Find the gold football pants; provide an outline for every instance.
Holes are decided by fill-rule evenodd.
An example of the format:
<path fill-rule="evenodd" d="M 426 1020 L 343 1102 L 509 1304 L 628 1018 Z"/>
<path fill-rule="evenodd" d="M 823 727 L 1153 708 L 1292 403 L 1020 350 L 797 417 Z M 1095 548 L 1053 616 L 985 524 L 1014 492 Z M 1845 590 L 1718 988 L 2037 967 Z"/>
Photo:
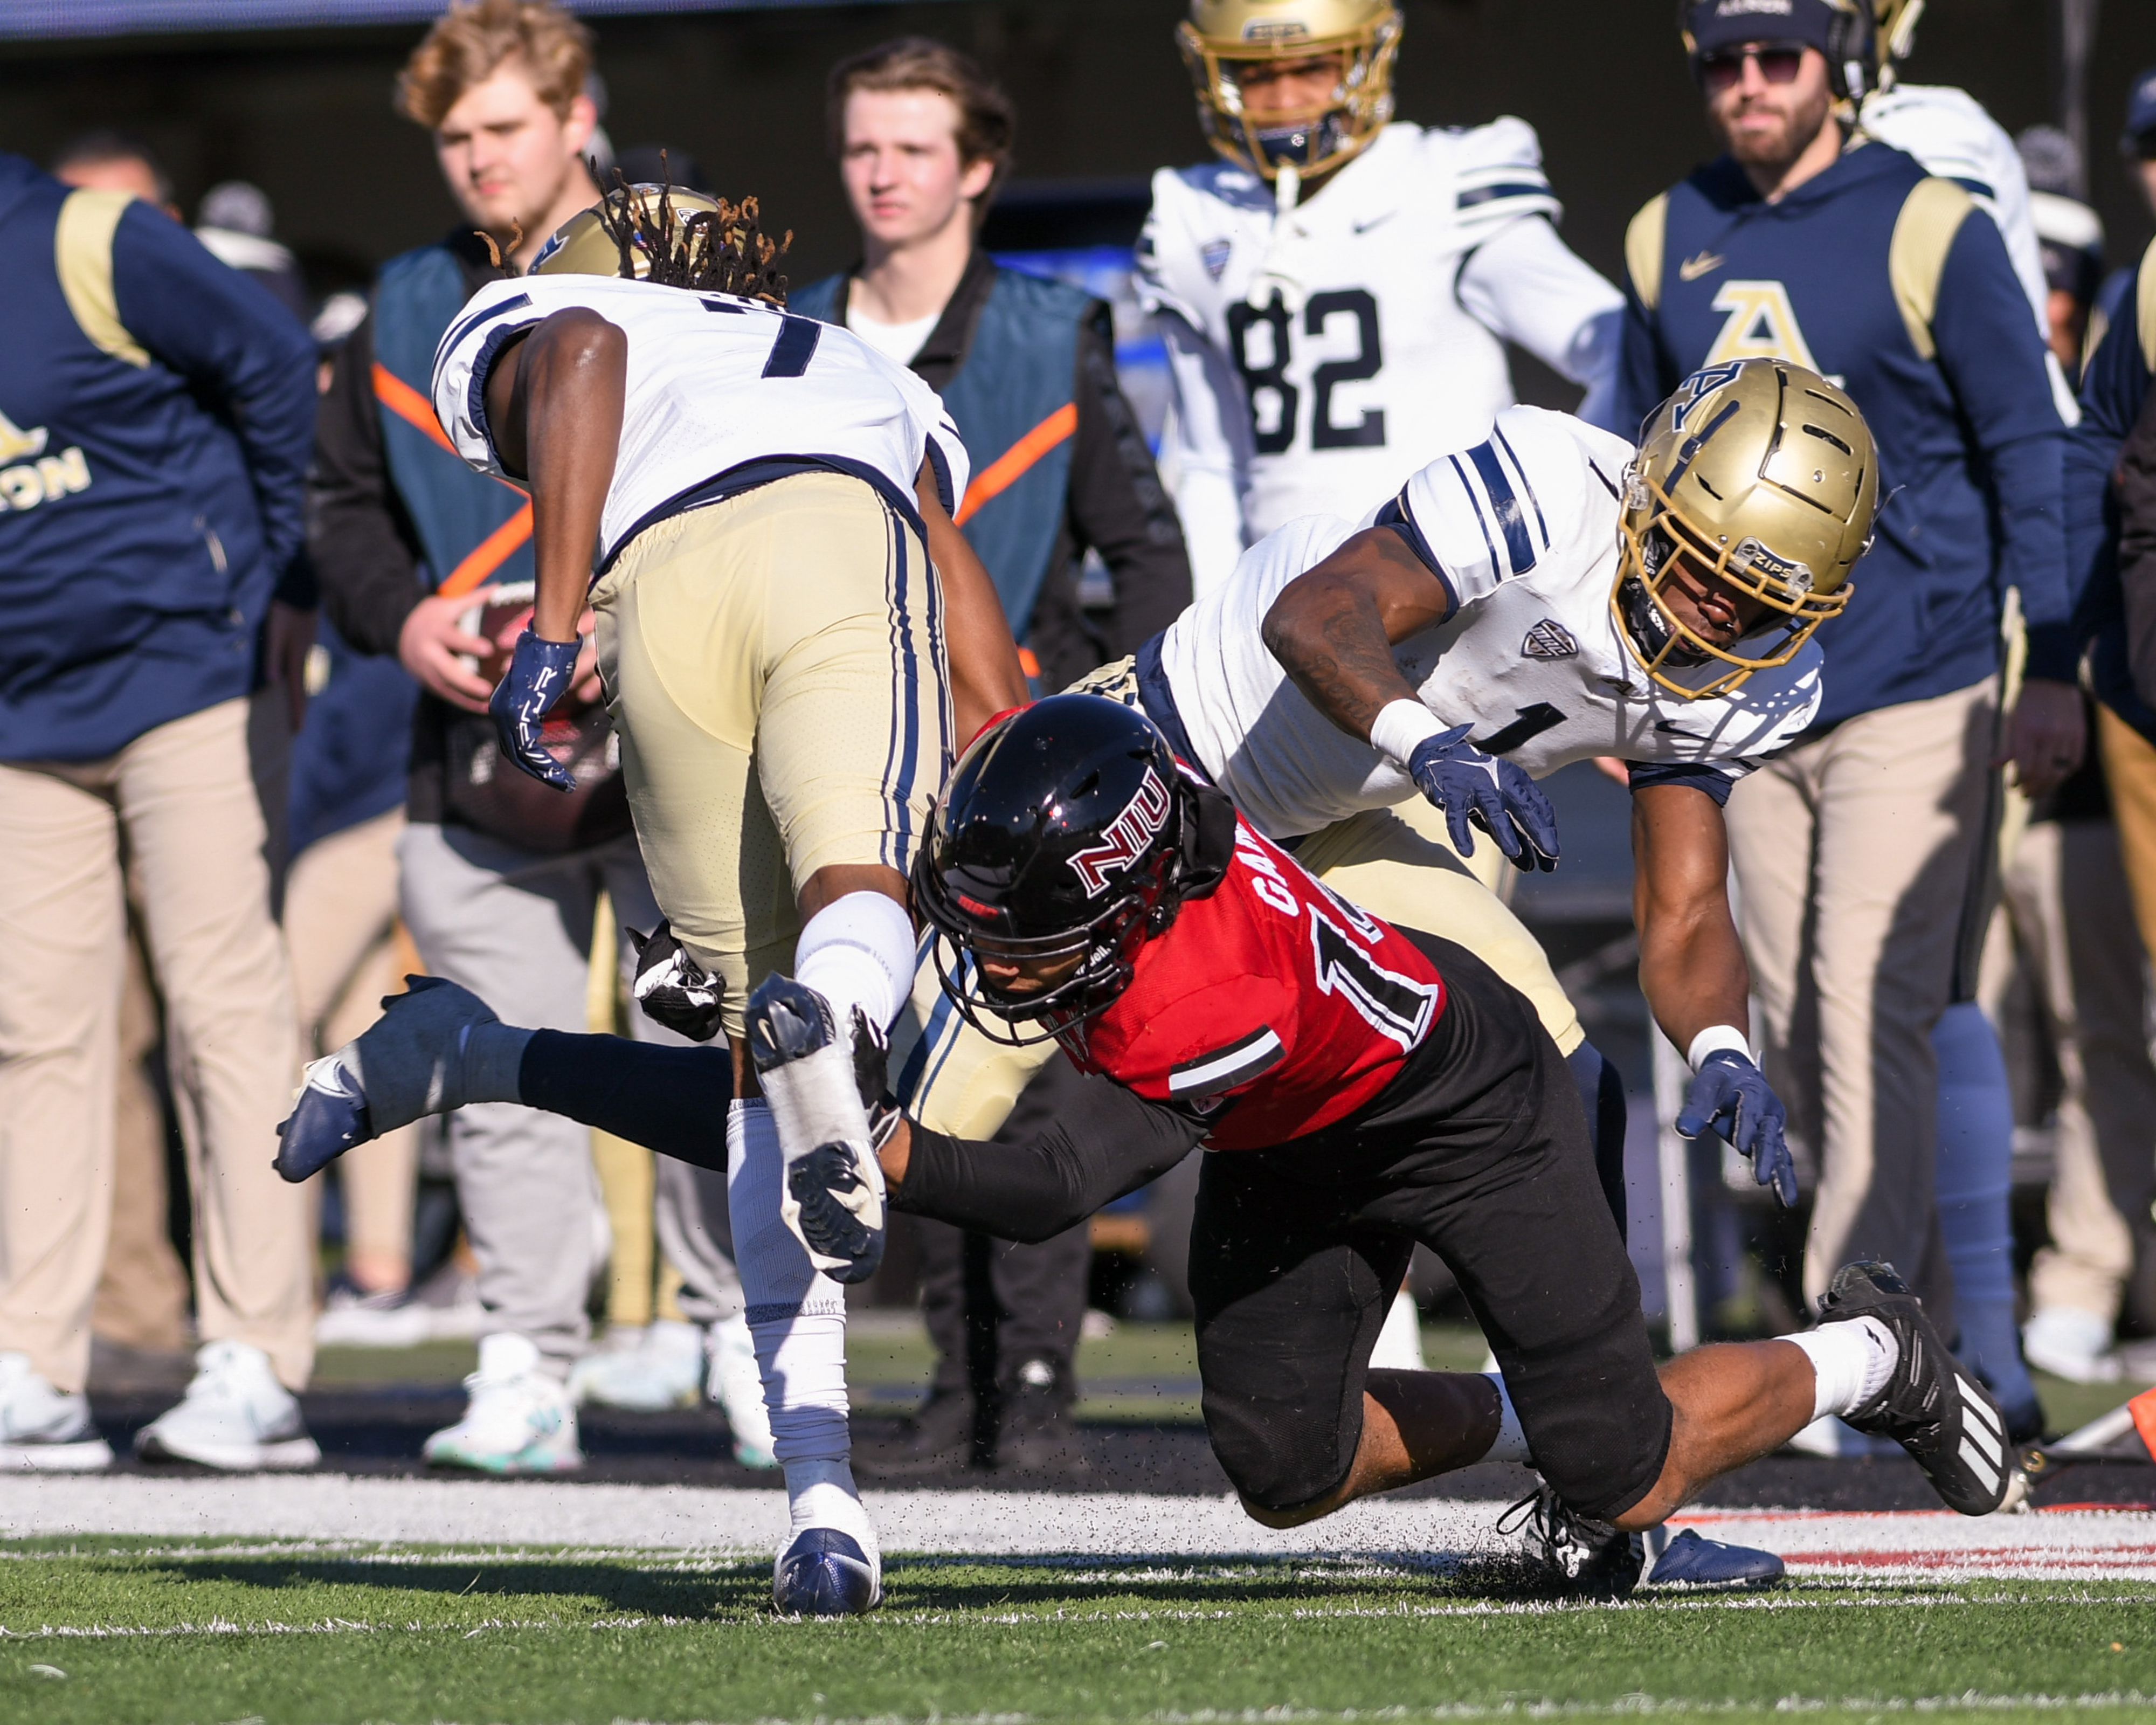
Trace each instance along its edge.
<path fill-rule="evenodd" d="M 875 864 L 906 871 L 951 757 L 952 723 L 940 588 L 919 534 L 865 482 L 832 471 L 792 475 L 661 522 L 639 534 L 593 589 L 598 660 L 616 729 L 636 831 L 654 895 L 676 937 L 699 964 L 723 978 L 725 1026 L 737 1036 L 749 988 L 773 970 L 791 970 L 799 890 L 823 867 Z"/>

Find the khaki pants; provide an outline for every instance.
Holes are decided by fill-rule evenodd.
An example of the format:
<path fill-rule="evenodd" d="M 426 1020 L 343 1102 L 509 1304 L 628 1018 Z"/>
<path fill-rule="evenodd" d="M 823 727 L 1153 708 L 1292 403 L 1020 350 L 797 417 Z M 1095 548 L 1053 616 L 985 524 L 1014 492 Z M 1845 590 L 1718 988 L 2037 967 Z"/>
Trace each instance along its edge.
<path fill-rule="evenodd" d="M 599 663 L 618 733 L 637 834 L 654 894 L 676 937 L 699 963 L 724 978 L 726 1029 L 738 1036 L 748 989 L 773 970 L 790 968 L 799 891 L 818 870 L 833 865 L 880 865 L 906 872 L 952 752 L 939 586 L 920 538 L 867 483 L 834 472 L 792 475 L 643 531 L 593 589 Z"/>
<path fill-rule="evenodd" d="M 187 1344 L 190 1289 L 187 1275 L 170 1240 L 166 1114 L 148 1064 L 160 1039 L 160 1012 L 137 930 L 126 941 L 126 976 L 119 1012 L 118 1070 L 110 1238 L 92 1307 L 92 1328 L 98 1338 L 127 1348 L 157 1351 L 180 1351 Z"/>
<path fill-rule="evenodd" d="M 1984 1004 L 1994 1017 L 2011 976 L 2015 947 L 2030 973 L 2061 1072 L 2054 1176 L 2047 1199 L 2051 1243 L 2037 1253 L 2030 1273 L 2031 1302 L 2038 1308 L 2068 1306 L 2114 1322 L 2133 1262 L 2133 1243 L 2124 1214 L 2145 1214 L 2156 1181 L 2156 1068 L 2151 1065 L 2145 1028 L 2148 999 L 2140 945 L 2120 937 L 2133 916 L 2115 828 L 2094 820 L 2039 823 L 2027 828 L 2007 859 L 2003 875 L 2004 903 L 1987 945 L 1983 976 Z"/>
<path fill-rule="evenodd" d="M 154 729 L 101 762 L 0 763 L 0 1348 L 28 1353 L 34 1368 L 63 1389 L 80 1389 L 87 1372 L 90 1306 L 110 1234 L 119 1010 L 126 940 L 121 852 L 127 845 L 151 963 L 165 995 L 171 1075 L 178 1103 L 191 1178 L 198 1329 L 204 1340 L 238 1339 L 265 1349 L 286 1385 L 302 1388 L 311 1366 L 312 1280 L 305 1195 L 272 1172 L 276 1125 L 288 1110 L 297 1065 L 290 978 L 282 942 L 270 916 L 263 815 L 249 775 L 244 701 L 232 701 Z"/>
<path fill-rule="evenodd" d="M 2098 738 L 2123 860 L 2144 952 L 2156 955 L 2156 747 L 2102 704 L 2097 706 Z"/>
<path fill-rule="evenodd" d="M 290 866 L 283 924 L 292 969 L 302 1059 L 333 1052 L 368 1029 L 380 1018 L 382 997 L 404 990 L 393 935 L 398 911 L 397 840 L 406 823 L 399 808 L 329 834 L 303 850 Z M 340 1159 L 349 1259 L 371 1266 L 402 1260 L 408 1271 L 418 1136 L 417 1127 L 407 1125 L 353 1150 Z"/>
<path fill-rule="evenodd" d="M 1389 922 L 1452 940 L 1472 952 L 1532 1003 L 1561 1053 L 1568 1057 L 1584 1041 L 1584 1032 L 1541 946 L 1492 890 L 1501 874 L 1515 872 L 1487 836 L 1479 838 L 1473 859 L 1462 859 L 1450 845 L 1442 813 L 1419 797 L 1393 809 L 1363 811 L 1306 837 L 1293 852 L 1299 863 L 1341 896 Z M 923 1126 L 955 1136 L 983 1139 L 994 1137 L 1030 1077 L 1055 1051 L 1053 1041 L 1013 1049 L 974 1029 L 943 997 L 932 963 L 917 973 L 912 999 L 892 1030 L 892 1066 L 909 1113 Z M 1127 658 L 1081 679 L 1074 690 L 1138 705 L 1134 661 Z"/>
<path fill-rule="evenodd" d="M 1818 1166 L 1817 1191 L 1804 1273 L 1806 1296 L 1816 1302 L 1840 1266 L 1856 1258 L 1892 1261 L 1933 1307 L 1942 1331 L 1953 1334 L 1951 1277 L 1940 1242 L 1934 1187 L 1938 1075 L 1930 1034 L 1948 1002 L 1978 844 L 1987 843 L 1988 765 L 1995 726 L 1995 686 L 1990 680 L 1943 696 L 1874 710 L 1774 760 L 1735 786 L 1726 814 L 1740 893 L 1740 926 L 1763 1014 L 1768 1073 Z"/>

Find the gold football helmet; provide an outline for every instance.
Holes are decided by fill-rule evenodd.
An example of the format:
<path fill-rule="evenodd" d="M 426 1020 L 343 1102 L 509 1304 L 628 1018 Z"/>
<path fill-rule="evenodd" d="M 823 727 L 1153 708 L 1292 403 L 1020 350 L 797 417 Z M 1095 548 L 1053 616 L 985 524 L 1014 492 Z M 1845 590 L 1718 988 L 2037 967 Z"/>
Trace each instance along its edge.
<path fill-rule="evenodd" d="M 597 204 L 573 216 L 551 236 L 526 272 L 532 275 L 590 275 L 637 280 L 784 302 L 787 279 L 775 271 L 774 261 L 791 246 L 792 233 L 777 244 L 758 228 L 758 200 L 750 196 L 737 205 L 677 186 L 619 185 Z"/>
<path fill-rule="evenodd" d="M 1364 146 L 1393 115 L 1392 74 L 1402 25 L 1402 15 L 1390 0 L 1192 0 L 1190 18 L 1178 27 L 1178 41 L 1195 87 L 1201 126 L 1216 152 L 1271 181 L 1288 165 L 1306 178 L 1342 164 Z M 1302 112 L 1270 116 L 1260 128 L 1245 114 L 1240 80 L 1252 65 L 1302 60 L 1328 54 L 1339 56 L 1340 74 L 1328 100 Z"/>
<path fill-rule="evenodd" d="M 1873 0 L 1882 76 L 1893 64 L 1906 58 L 1913 49 L 1916 29 L 1926 9 L 1926 0 Z"/>
<path fill-rule="evenodd" d="M 1618 625 L 1655 684 L 1687 699 L 1728 694 L 1755 672 L 1788 663 L 1823 622 L 1846 607 L 1851 570 L 1869 546 L 1879 499 L 1874 441 L 1858 408 L 1844 392 L 1810 370 L 1781 359 L 1755 358 L 1712 365 L 1695 373 L 1650 418 L 1626 480 L 1611 607 Z M 1701 586 L 1724 588 L 1756 616 L 1743 634 L 1723 644 L 1700 632 L 1694 597 Z"/>

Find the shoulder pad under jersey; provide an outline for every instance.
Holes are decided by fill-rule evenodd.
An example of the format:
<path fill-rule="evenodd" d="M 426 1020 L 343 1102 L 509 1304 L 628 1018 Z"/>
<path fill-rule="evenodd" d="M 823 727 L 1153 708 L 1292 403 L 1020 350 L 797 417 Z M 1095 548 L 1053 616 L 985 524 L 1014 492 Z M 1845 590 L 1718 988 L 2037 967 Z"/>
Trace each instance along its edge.
<path fill-rule="evenodd" d="M 1411 477 L 1383 519 L 1397 519 L 1418 552 L 1446 585 L 1456 606 L 1467 606 L 1494 592 L 1504 582 L 1534 574 L 1563 584 L 1573 570 L 1601 569 L 1609 554 L 1625 465 L 1633 452 L 1624 441 L 1564 413 L 1516 405 L 1500 413 L 1486 440 L 1439 458 Z"/>
<path fill-rule="evenodd" d="M 1430 135 L 1431 144 L 1442 146 L 1455 182 L 1455 218 L 1467 244 L 1476 244 L 1503 226 L 1524 216 L 1539 214 L 1557 222 L 1563 212 L 1543 171 L 1538 138 L 1531 125 L 1509 115 L 1484 126 Z"/>

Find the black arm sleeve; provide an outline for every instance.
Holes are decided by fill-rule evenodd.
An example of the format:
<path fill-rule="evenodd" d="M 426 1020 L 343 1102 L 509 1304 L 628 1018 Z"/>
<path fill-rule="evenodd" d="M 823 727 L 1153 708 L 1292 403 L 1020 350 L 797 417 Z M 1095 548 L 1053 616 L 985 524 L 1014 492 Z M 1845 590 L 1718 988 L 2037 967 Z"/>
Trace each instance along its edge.
<path fill-rule="evenodd" d="M 320 400 L 316 423 L 316 463 L 309 480 L 308 547 L 325 608 L 338 633 L 361 653 L 393 655 L 404 620 L 423 594 L 416 575 L 420 553 L 417 535 L 388 478 L 373 389 L 371 316 L 357 326 L 336 358 L 329 388 Z"/>
<path fill-rule="evenodd" d="M 1014 1146 L 959 1139 L 914 1126 L 907 1178 L 891 1193 L 891 1208 L 1023 1243 L 1045 1240 L 1085 1219 L 1106 1204 L 1152 1181 L 1177 1165 L 1204 1137 L 1205 1127 L 1101 1078 L 1091 1077 L 1084 1106 L 1068 1110 L 1064 1122 L 1027 1144 Z"/>
<path fill-rule="evenodd" d="M 1111 572 L 1116 598 L 1106 632 L 1111 657 L 1127 653 L 1174 621 L 1193 599 L 1191 574 L 1183 534 L 1133 412 L 1120 389 L 1114 368 L 1112 337 L 1106 306 L 1100 305 L 1079 329 L 1074 398 L 1078 411 L 1068 490 L 1070 522 L 1076 551 L 1096 549 Z"/>
<path fill-rule="evenodd" d="M 540 1029 L 528 1041 L 519 1066 L 519 1094 L 525 1105 L 563 1116 L 675 1158 L 724 1173 L 727 1163 L 726 1117 L 732 1095 L 732 1060 L 727 1049 L 645 1044 L 608 1034 L 583 1034 Z"/>

